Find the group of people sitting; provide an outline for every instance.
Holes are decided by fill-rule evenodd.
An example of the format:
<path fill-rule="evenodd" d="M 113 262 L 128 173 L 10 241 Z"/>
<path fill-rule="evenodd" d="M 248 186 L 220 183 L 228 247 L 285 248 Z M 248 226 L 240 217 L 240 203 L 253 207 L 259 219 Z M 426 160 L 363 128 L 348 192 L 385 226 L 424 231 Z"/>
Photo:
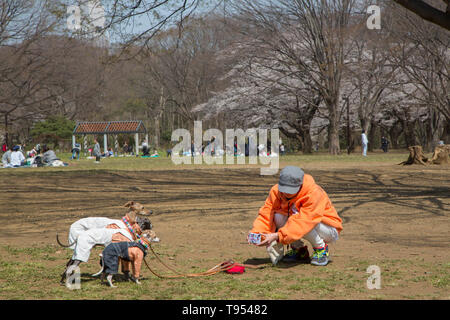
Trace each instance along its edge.
<path fill-rule="evenodd" d="M 22 148 L 20 145 L 16 145 L 11 148 L 7 146 L 4 147 L 5 151 L 2 157 L 2 164 L 3 168 L 31 167 L 56 166 L 64 166 L 68 165 L 64 163 L 58 158 L 53 150 L 49 149 L 45 143 L 42 147 L 38 143 L 34 148 L 26 153 L 26 157 L 24 156 Z"/>
<path fill-rule="evenodd" d="M 156 149 L 151 155 L 150 152 L 150 148 L 147 142 L 145 141 L 143 141 L 141 146 L 140 149 L 142 149 L 143 157 L 159 157 L 158 151 Z"/>
<path fill-rule="evenodd" d="M 109 148 L 108 150 L 101 155 L 101 157 L 114 157 L 114 153 L 112 149 L 113 148 Z"/>
<path fill-rule="evenodd" d="M 63 162 L 58 158 L 53 150 L 49 149 L 47 145 L 42 145 L 42 148 L 39 143 L 29 151 L 25 152 L 24 147 L 20 145 L 15 145 L 11 148 L 5 143 L 2 147 L 3 151 L 2 160 L 2 168 L 21 167 L 31 167 L 54 166 L 67 166 L 68 164 Z M 102 153 L 100 151 L 100 146 L 96 140 L 96 147 L 89 149 L 89 153 L 92 155 L 96 155 L 97 159 L 117 156 L 111 148 Z M 156 150 L 152 153 L 149 151 L 151 150 L 147 143 L 143 141 L 141 148 L 143 157 L 159 157 L 158 151 Z M 81 144 L 75 142 L 75 144 L 71 151 L 72 154 L 70 160 L 80 159 L 81 149 Z M 130 150 L 132 153 L 132 147 L 125 143 L 123 148 L 125 156 Z"/>

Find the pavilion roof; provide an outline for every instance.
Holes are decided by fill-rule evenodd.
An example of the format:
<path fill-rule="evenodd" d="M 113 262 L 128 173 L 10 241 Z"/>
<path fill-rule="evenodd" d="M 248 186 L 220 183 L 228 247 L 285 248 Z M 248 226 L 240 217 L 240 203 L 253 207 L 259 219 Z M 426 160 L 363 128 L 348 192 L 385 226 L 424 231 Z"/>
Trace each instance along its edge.
<path fill-rule="evenodd" d="M 132 120 L 130 121 L 116 121 L 94 122 L 78 122 L 75 127 L 73 134 L 108 134 L 131 133 L 148 133 L 142 121 L 140 120 Z"/>

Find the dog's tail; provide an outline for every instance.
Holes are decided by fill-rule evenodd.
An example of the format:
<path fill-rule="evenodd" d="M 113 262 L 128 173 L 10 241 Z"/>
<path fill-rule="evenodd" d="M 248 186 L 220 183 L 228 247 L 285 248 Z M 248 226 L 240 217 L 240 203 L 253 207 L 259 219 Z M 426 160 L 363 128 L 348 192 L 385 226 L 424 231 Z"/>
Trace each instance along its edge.
<path fill-rule="evenodd" d="M 63 247 L 68 248 L 72 246 L 76 243 L 76 241 L 71 244 L 67 245 L 63 244 L 59 239 L 58 233 L 56 233 L 56 239 L 58 244 Z"/>
<path fill-rule="evenodd" d="M 104 263 L 103 256 L 104 255 L 100 254 L 100 258 L 101 270 L 94 274 L 91 275 L 94 277 L 99 276 L 104 270 Z"/>

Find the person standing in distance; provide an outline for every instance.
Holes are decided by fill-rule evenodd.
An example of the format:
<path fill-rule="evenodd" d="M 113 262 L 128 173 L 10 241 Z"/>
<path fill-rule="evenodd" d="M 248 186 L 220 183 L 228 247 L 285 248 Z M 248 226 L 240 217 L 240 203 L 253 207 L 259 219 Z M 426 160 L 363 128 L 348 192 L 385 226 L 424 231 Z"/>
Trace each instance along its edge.
<path fill-rule="evenodd" d="M 367 156 L 368 140 L 368 139 L 365 133 L 365 130 L 362 130 L 361 138 L 362 148 L 362 154 L 363 156 Z"/>
<path fill-rule="evenodd" d="M 95 164 L 96 163 L 100 163 L 101 152 L 100 145 L 101 144 L 99 144 L 97 139 L 94 139 L 94 142 L 95 146 L 94 144 L 93 154 L 96 158 Z"/>

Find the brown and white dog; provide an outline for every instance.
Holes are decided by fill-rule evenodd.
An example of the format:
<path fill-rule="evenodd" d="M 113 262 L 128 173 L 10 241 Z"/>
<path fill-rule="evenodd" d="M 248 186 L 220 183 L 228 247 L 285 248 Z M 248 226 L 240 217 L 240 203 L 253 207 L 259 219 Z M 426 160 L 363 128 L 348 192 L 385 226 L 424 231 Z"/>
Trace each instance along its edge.
<path fill-rule="evenodd" d="M 128 209 L 121 220 L 117 220 L 101 217 L 91 217 L 80 219 L 71 225 L 69 235 L 69 245 L 65 245 L 60 242 L 57 234 L 57 242 L 64 247 L 69 247 L 73 249 L 74 253 L 72 257 L 68 262 L 61 278 L 61 283 L 64 284 L 65 278 L 69 276 L 68 269 L 73 270 L 82 262 L 87 262 L 92 248 L 97 245 L 106 246 L 112 242 L 125 241 L 135 241 L 140 234 L 145 230 L 151 231 L 152 225 L 148 217 L 152 214 L 152 210 L 147 210 L 141 203 L 130 201 L 123 206 Z M 159 239 L 155 236 L 152 242 L 159 242 Z"/>
<path fill-rule="evenodd" d="M 125 215 L 129 220 L 130 224 L 132 224 L 136 222 L 138 216 L 142 216 L 144 217 L 149 216 L 153 213 L 152 210 L 148 210 L 140 203 L 132 201 L 128 201 L 124 206 L 124 207 L 129 208 L 127 213 Z"/>

